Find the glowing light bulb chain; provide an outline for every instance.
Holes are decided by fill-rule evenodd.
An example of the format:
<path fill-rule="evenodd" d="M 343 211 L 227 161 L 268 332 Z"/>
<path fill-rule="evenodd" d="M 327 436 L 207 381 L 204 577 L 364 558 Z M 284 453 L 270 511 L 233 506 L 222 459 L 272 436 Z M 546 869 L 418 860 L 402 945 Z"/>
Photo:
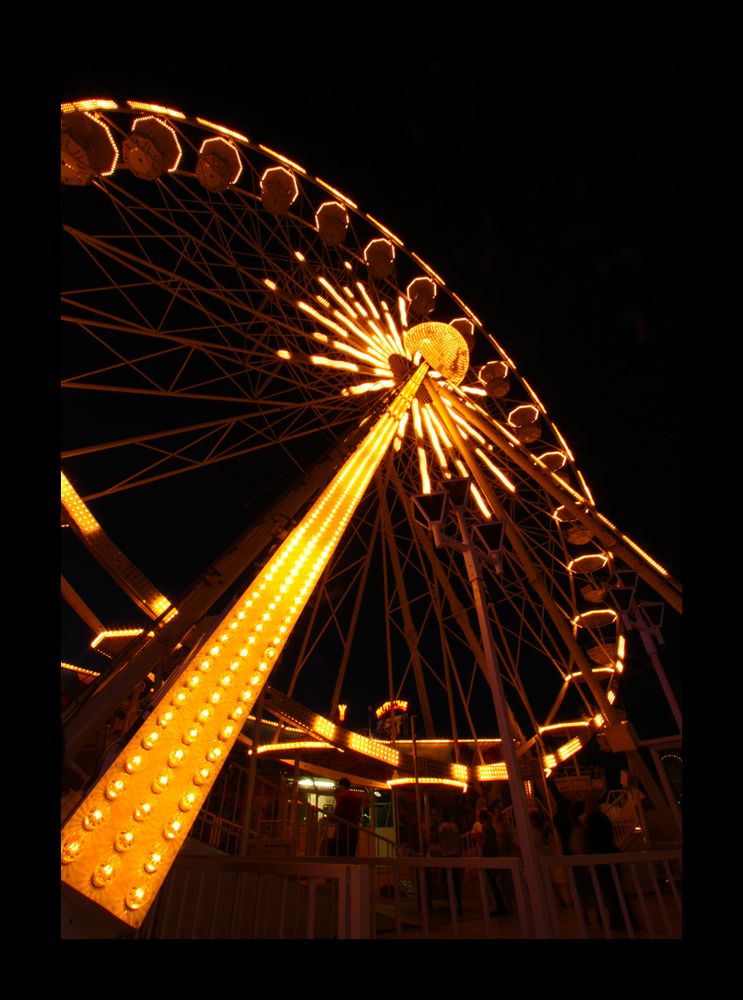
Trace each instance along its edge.
<path fill-rule="evenodd" d="M 62 880 L 134 928 L 140 926 L 236 739 L 249 712 L 383 457 L 389 447 L 429 368 L 423 362 L 398 392 L 298 526 L 291 533 L 178 676 L 163 699 L 65 825 L 62 834 Z"/>

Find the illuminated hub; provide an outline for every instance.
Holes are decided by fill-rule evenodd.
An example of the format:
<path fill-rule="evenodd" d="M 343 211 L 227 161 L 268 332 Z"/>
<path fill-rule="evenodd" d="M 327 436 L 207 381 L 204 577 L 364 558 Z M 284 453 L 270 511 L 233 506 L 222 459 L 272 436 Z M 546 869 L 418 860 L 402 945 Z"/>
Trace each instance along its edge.
<path fill-rule="evenodd" d="M 405 332 L 404 338 L 407 351 L 412 358 L 417 352 L 434 369 L 451 382 L 458 384 L 465 378 L 469 363 L 469 353 L 466 341 L 454 327 L 444 323 L 426 322 L 414 326 Z"/>

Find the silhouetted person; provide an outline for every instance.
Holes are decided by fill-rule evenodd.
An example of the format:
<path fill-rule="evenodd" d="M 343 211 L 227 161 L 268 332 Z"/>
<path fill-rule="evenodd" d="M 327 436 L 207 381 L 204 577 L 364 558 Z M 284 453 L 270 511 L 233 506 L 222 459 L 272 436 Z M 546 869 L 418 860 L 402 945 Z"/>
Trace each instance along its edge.
<path fill-rule="evenodd" d="M 610 820 L 595 802 L 587 806 L 584 822 L 584 840 L 586 854 L 608 854 L 619 853 L 614 841 L 613 827 Z M 596 874 L 604 904 L 608 911 L 610 928 L 616 930 L 625 930 L 625 926 L 618 893 L 610 865 L 596 865 Z"/>
<path fill-rule="evenodd" d="M 361 820 L 362 806 L 362 796 L 350 790 L 350 781 L 346 778 L 342 778 L 338 783 L 335 795 L 335 808 L 333 814 L 336 826 L 334 839 L 329 842 L 328 853 L 335 856 L 355 856 L 358 842 L 358 826 Z"/>
<path fill-rule="evenodd" d="M 499 840 L 490 815 L 486 809 L 482 809 L 477 817 L 480 829 L 480 841 L 481 849 L 483 857 L 500 857 Z M 497 916 L 506 915 L 508 911 L 499 883 L 499 872 L 493 869 L 486 869 L 486 873 L 494 899 L 494 907 L 490 914 Z"/>
<path fill-rule="evenodd" d="M 461 856 L 461 832 L 454 820 L 451 812 L 445 812 L 444 822 L 440 824 L 438 831 L 438 840 L 443 858 Z M 462 894 L 463 870 L 455 867 L 452 871 L 453 883 L 458 915 L 462 915 Z"/>

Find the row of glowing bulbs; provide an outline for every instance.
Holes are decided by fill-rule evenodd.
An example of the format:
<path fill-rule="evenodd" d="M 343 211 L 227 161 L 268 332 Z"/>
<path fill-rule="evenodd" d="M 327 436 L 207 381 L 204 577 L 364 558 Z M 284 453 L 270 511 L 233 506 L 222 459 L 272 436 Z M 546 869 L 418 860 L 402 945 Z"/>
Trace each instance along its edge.
<path fill-rule="evenodd" d="M 209 721 L 225 690 L 229 688 L 264 628 L 268 625 L 283 597 L 295 583 L 296 578 L 327 530 L 362 471 L 358 469 L 306 546 L 251 633 L 225 673 L 219 679 L 193 720 L 194 724 L 182 734 L 181 741 L 187 748 L 200 736 L 203 724 Z M 323 567 L 350 515 L 348 509 L 308 571 L 304 582 L 264 651 L 256 671 L 249 679 L 254 689 L 269 669 L 268 662 L 274 659 L 286 635 L 289 625 Z M 202 682 L 203 675 L 212 669 L 213 661 L 232 640 L 230 633 L 238 629 L 246 611 L 240 610 L 191 675 L 170 702 L 170 707 L 158 715 L 158 726 L 164 730 L 174 718 L 174 710 L 180 709 Z M 305 525 L 300 527 L 265 575 L 264 579 L 244 602 L 246 608 L 253 608 L 281 568 L 331 500 L 334 491 L 329 491 L 321 500 Z M 245 687 L 217 737 L 224 743 L 237 736 L 236 723 L 241 723 L 255 692 Z M 170 752 L 165 769 L 152 782 L 151 789 L 154 795 L 164 791 L 170 783 L 173 769 L 180 767 L 186 760 L 186 751 L 179 745 Z M 214 777 L 214 766 L 225 754 L 225 747 L 215 742 L 206 753 L 206 764 L 197 770 L 192 779 L 198 790 Z M 116 857 L 110 857 L 97 866 L 90 879 L 95 887 L 103 887 L 114 877 L 117 868 Z M 143 862 L 144 873 L 154 874 L 162 864 L 167 848 L 167 844 L 157 843 Z M 105 803 L 89 811 L 83 820 L 84 831 L 92 830 L 104 821 L 107 811 Z M 73 836 L 66 841 L 62 853 L 62 861 L 69 864 L 81 854 L 81 838 Z M 172 841 L 182 832 L 184 824 L 180 815 L 170 817 L 162 830 L 165 841 Z M 103 796 L 106 800 L 113 801 L 125 792 L 126 778 L 116 777 L 108 782 Z M 115 837 L 114 848 L 119 853 L 125 852 L 135 843 L 134 829 L 126 828 Z M 129 910 L 140 907 L 146 894 L 144 886 L 134 886 L 127 895 L 125 901 Z M 145 757 L 138 750 L 127 757 L 124 767 L 126 774 L 132 774 L 144 767 Z M 178 801 L 180 810 L 187 813 L 200 799 L 200 792 L 189 788 Z M 152 728 L 141 740 L 141 747 L 147 752 L 159 742 L 160 732 Z M 152 802 L 142 802 L 132 813 L 133 820 L 142 821 L 152 813 Z"/>

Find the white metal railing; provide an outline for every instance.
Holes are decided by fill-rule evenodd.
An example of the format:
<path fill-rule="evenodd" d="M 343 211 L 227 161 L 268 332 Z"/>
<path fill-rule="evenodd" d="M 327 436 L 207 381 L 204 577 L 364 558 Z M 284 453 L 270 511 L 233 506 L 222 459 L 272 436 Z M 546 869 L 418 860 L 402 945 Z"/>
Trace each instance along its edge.
<path fill-rule="evenodd" d="M 293 858 L 179 857 L 138 936 L 153 938 L 497 938 L 530 938 L 535 936 L 527 888 L 520 858 L 442 857 L 334 858 L 297 859 Z M 681 937 L 681 854 L 679 849 L 628 854 L 541 857 L 540 862 L 548 904 L 551 938 L 598 938 L 665 939 Z M 494 878 L 509 911 L 505 917 L 492 914 Z"/>
<path fill-rule="evenodd" d="M 369 866 L 327 859 L 308 861 L 269 858 L 260 860 L 231 857 L 192 857 L 180 859 L 166 880 L 153 908 L 136 936 L 140 938 L 194 939 L 327 938 L 369 938 Z"/>

